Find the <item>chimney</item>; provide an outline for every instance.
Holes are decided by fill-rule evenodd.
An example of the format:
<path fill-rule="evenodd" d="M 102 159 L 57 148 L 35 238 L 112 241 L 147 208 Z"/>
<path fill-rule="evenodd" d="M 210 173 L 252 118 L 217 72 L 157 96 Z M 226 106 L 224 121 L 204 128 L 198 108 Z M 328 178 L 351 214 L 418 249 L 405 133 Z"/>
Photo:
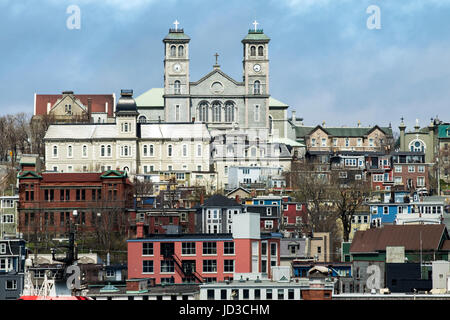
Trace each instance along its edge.
<path fill-rule="evenodd" d="M 108 102 L 105 102 L 105 112 L 108 116 Z"/>
<path fill-rule="evenodd" d="M 89 120 L 91 119 L 92 107 L 92 98 L 89 97 L 88 100 L 88 105 L 87 107 L 88 111 L 87 109 L 88 114 L 88 118 Z"/>
<path fill-rule="evenodd" d="M 200 205 L 203 205 L 204 203 L 204 195 L 205 194 L 201 193 L 200 198 Z"/>
<path fill-rule="evenodd" d="M 240 202 L 241 204 L 240 199 L 239 195 L 236 195 L 235 198 L 236 203 L 240 204 Z"/>
<path fill-rule="evenodd" d="M 137 239 L 142 238 L 144 238 L 144 223 L 142 222 L 137 222 L 136 225 L 136 237 Z"/>
<path fill-rule="evenodd" d="M 47 115 L 50 111 L 51 107 L 51 103 L 49 101 L 47 104 Z"/>

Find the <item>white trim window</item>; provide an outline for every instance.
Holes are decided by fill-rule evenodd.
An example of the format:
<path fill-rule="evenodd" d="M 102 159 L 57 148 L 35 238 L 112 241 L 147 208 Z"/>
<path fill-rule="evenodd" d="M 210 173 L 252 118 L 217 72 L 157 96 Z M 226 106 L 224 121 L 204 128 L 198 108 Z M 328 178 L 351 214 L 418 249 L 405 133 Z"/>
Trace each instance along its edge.
<path fill-rule="evenodd" d="M 424 173 L 425 171 L 425 166 L 423 165 L 419 165 L 418 168 L 418 172 L 420 173 Z"/>
<path fill-rule="evenodd" d="M 182 156 L 184 157 L 188 157 L 188 146 L 187 144 L 183 144 L 182 147 Z"/>
<path fill-rule="evenodd" d="M 411 173 L 415 172 L 415 166 L 413 165 L 409 165 L 408 168 L 408 172 Z"/>
<path fill-rule="evenodd" d="M 72 145 L 68 145 L 67 148 L 67 158 L 73 158 L 73 147 Z"/>
<path fill-rule="evenodd" d="M 402 171 L 402 166 L 397 165 L 395 166 L 394 167 L 394 172 L 397 173 L 401 173 Z"/>
<path fill-rule="evenodd" d="M 196 152 L 197 157 L 202 157 L 202 146 L 201 144 L 197 144 L 197 154 Z"/>
<path fill-rule="evenodd" d="M 83 145 L 82 148 L 82 157 L 84 158 L 88 157 L 88 147 L 87 145 Z"/>
<path fill-rule="evenodd" d="M 327 145 L 327 139 L 326 138 L 322 138 L 321 141 L 321 145 L 322 147 L 326 147 Z"/>
<path fill-rule="evenodd" d="M 371 138 L 369 140 L 369 147 L 374 147 L 374 140 L 375 139 Z"/>
<path fill-rule="evenodd" d="M 58 158 L 58 147 L 57 145 L 53 145 L 52 148 L 52 158 Z"/>
<path fill-rule="evenodd" d="M 421 176 L 419 177 L 417 177 L 417 186 L 420 187 L 424 187 L 425 185 L 425 177 Z"/>
<path fill-rule="evenodd" d="M 169 157 L 173 157 L 173 145 L 171 144 L 170 143 L 167 147 L 167 156 Z"/>
<path fill-rule="evenodd" d="M 121 157 L 128 157 L 132 156 L 131 148 L 132 147 L 128 145 L 124 145 L 120 147 L 120 153 Z"/>

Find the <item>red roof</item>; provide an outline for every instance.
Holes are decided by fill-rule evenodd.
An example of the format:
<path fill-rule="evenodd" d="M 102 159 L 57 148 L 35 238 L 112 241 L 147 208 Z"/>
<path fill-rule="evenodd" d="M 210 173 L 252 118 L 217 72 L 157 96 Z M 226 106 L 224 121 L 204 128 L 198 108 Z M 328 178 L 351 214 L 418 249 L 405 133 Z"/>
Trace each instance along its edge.
<path fill-rule="evenodd" d="M 417 251 L 421 249 L 424 250 L 440 250 L 439 246 L 443 237 L 448 241 L 448 235 L 444 224 L 440 224 L 438 225 L 386 225 L 381 228 L 370 229 L 363 231 L 357 231 L 354 236 L 350 249 L 350 253 L 367 253 L 372 252 L 385 251 L 387 246 L 401 246 L 405 247 L 405 250 Z"/>
<path fill-rule="evenodd" d="M 100 177 L 103 173 L 44 173 L 42 174 L 43 180 L 41 181 L 46 182 L 97 182 L 102 181 Z"/>
<path fill-rule="evenodd" d="M 106 101 L 108 104 L 108 116 L 113 117 L 114 101 L 114 94 L 74 94 L 75 98 L 79 99 L 82 102 L 84 106 L 88 107 L 88 98 L 92 98 L 92 108 L 91 112 L 105 112 L 106 107 Z M 43 115 L 47 113 L 47 103 L 51 102 L 50 103 L 52 109 L 57 100 L 62 98 L 62 94 L 50 95 L 52 94 L 35 94 L 35 115 Z"/>

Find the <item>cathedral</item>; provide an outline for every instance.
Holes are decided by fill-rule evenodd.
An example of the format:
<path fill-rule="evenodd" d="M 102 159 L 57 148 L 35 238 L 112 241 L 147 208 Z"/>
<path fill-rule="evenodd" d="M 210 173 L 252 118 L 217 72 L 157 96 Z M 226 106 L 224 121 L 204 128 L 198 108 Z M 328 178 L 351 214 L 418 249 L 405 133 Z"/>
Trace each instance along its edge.
<path fill-rule="evenodd" d="M 267 172 L 274 169 L 278 172 L 289 170 L 292 158 L 304 152 L 304 144 L 297 142 L 295 128 L 297 120 L 294 111 L 292 118 L 288 118 L 288 105 L 271 97 L 269 93 L 269 37 L 259 28 L 250 29 L 243 40 L 243 81 L 237 81 L 222 71 L 216 60 L 213 70 L 197 81 L 191 81 L 189 67 L 190 37 L 176 25 L 163 40 L 164 48 L 164 88 L 153 88 L 134 98 L 132 90 L 123 90 L 113 110 L 108 107 L 104 109 L 115 113 L 113 118 L 108 117 L 106 121 L 97 121 L 93 113 L 90 123 L 68 124 L 54 124 L 50 126 L 44 139 L 46 146 L 46 169 L 61 172 L 94 172 L 112 169 L 127 171 L 130 176 L 142 177 L 157 182 L 163 177 L 175 176 L 180 185 L 208 185 L 214 190 L 228 190 L 229 172 L 239 170 L 245 173 L 252 167 Z M 262 182 L 260 175 L 245 178 L 248 183 Z"/>

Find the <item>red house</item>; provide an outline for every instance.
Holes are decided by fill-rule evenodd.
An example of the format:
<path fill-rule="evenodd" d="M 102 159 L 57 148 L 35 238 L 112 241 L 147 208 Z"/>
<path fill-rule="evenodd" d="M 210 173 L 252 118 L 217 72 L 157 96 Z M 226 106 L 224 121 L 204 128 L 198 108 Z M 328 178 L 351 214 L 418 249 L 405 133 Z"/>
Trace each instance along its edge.
<path fill-rule="evenodd" d="M 204 282 L 214 282 L 232 279 L 237 274 L 249 273 L 258 274 L 262 278 L 271 278 L 271 267 L 280 265 L 280 242 L 281 234 L 261 234 L 259 226 L 259 213 L 244 213 L 234 216 L 233 233 L 223 234 L 170 234 L 160 235 L 156 234 L 144 235 L 142 223 L 138 223 L 137 238 L 128 240 L 128 279 L 151 279 L 157 284 L 165 283 Z"/>
<path fill-rule="evenodd" d="M 303 226 L 307 224 L 307 216 L 306 205 L 301 203 L 293 202 L 282 202 L 283 209 L 282 213 L 283 225 L 283 229 L 287 231 L 292 232 L 297 230 Z"/>

